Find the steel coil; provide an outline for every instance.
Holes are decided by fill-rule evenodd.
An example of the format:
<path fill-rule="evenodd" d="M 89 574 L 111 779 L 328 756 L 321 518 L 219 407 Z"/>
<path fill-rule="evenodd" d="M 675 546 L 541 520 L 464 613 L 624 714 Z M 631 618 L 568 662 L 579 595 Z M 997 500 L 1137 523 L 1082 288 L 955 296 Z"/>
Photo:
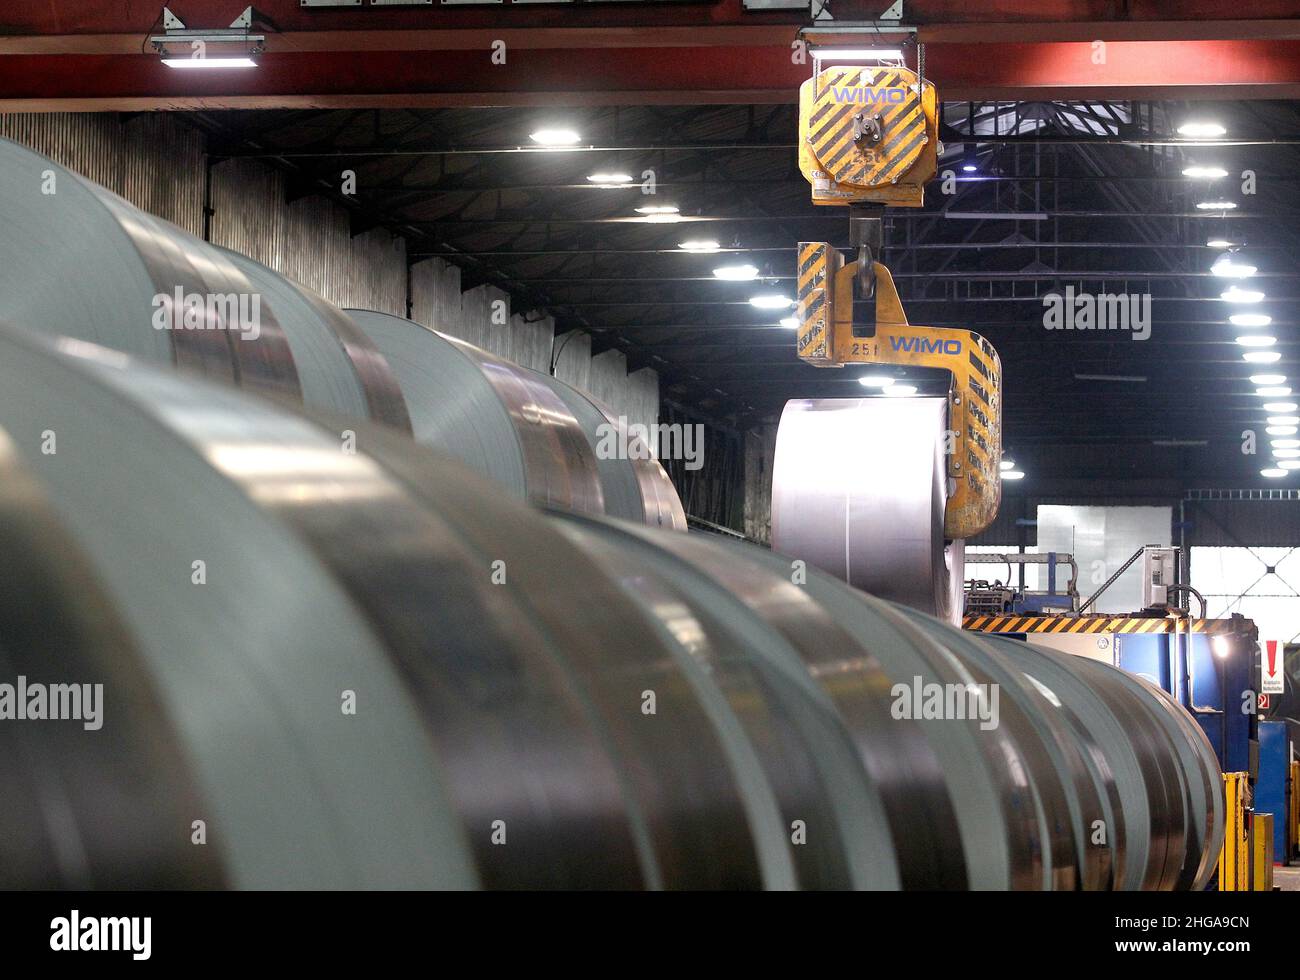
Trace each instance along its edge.
<path fill-rule="evenodd" d="M 659 463 L 626 451 L 607 462 L 598 459 L 588 418 L 580 425 L 569 405 L 600 411 L 572 389 L 477 348 L 403 319 L 366 311 L 346 313 L 310 290 L 247 257 L 212 245 L 137 209 L 113 193 L 16 143 L 0 139 L 0 290 L 0 317 L 35 330 L 89 341 L 148 361 L 166 364 L 351 420 L 366 419 L 416 434 L 417 439 L 457 458 L 536 505 L 618 516 L 685 530 L 685 517 L 676 493 Z"/>
<path fill-rule="evenodd" d="M 336 416 L 285 408 L 88 345 L 3 328 L 0 339 L 0 667 L 49 683 L 105 683 L 101 731 L 70 722 L 1 720 L 0 886 L 316 888 L 1203 888 L 1224 831 L 1213 752 L 1183 710 L 1139 679 L 1097 662 L 964 632 L 752 546 L 583 514 L 543 514 L 390 427 L 359 424 L 355 453 L 339 445 Z M 929 686 L 993 711 L 931 714 L 910 696 Z M 206 827 L 206 845 L 192 844 L 196 820 Z"/>
<path fill-rule="evenodd" d="M 851 399 L 793 400 L 786 405 L 779 424 L 773 468 L 772 501 L 772 543 L 775 550 L 805 561 L 865 591 L 910 606 L 955 624 L 960 620 L 963 542 L 944 542 L 944 511 L 949 492 L 946 459 L 947 402 L 938 398 L 865 398 Z"/>

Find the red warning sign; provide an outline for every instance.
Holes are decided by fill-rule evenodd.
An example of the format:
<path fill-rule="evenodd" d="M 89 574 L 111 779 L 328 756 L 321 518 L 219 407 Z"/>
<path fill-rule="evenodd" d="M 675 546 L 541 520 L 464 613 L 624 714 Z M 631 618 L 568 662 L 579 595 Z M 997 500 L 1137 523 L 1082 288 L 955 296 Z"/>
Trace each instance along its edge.
<path fill-rule="evenodd" d="M 1262 678 L 1261 691 L 1267 694 L 1283 693 L 1284 689 L 1283 674 L 1283 642 L 1279 640 L 1263 640 L 1262 645 Z"/>

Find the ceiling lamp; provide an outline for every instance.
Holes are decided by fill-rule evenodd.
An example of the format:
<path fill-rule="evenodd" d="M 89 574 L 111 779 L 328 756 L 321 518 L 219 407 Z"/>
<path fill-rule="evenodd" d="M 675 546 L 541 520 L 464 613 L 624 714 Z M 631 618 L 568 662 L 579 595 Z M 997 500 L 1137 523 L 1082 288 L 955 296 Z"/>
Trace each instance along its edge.
<path fill-rule="evenodd" d="M 265 35 L 251 33 L 254 10 L 248 6 L 228 28 L 191 30 L 164 5 L 162 13 L 164 33 L 148 37 L 148 41 L 161 58 L 163 64 L 171 68 L 198 70 L 258 68 L 255 58 L 265 49 Z"/>
<path fill-rule="evenodd" d="M 1266 428 L 1266 434 L 1274 436 L 1293 436 L 1300 430 L 1294 425 L 1271 425 Z"/>
<path fill-rule="evenodd" d="M 1220 123 L 1209 121 L 1190 121 L 1178 127 L 1177 133 L 1181 136 L 1187 138 L 1217 138 L 1226 134 L 1226 129 Z"/>
<path fill-rule="evenodd" d="M 1184 176 L 1195 179 L 1215 179 L 1222 178 L 1227 176 L 1227 171 L 1220 167 L 1208 166 L 1190 166 L 1181 171 Z"/>
<path fill-rule="evenodd" d="M 1270 335 L 1243 335 L 1235 338 L 1237 344 L 1242 346 L 1251 347 L 1269 347 L 1276 343 L 1276 338 Z"/>
<path fill-rule="evenodd" d="M 1229 316 L 1229 322 L 1236 326 L 1247 327 L 1260 327 L 1269 325 L 1272 321 L 1272 317 L 1266 314 L 1250 313 L 1237 313 Z"/>
<path fill-rule="evenodd" d="M 679 243 L 678 248 L 684 251 L 692 253 L 714 253 L 720 251 L 720 246 L 717 241 L 709 240 L 692 240 Z"/>
<path fill-rule="evenodd" d="M 559 147 L 575 145 L 581 141 L 581 135 L 574 130 L 561 128 L 542 128 L 530 134 L 530 139 L 541 146 L 550 147 Z"/>
<path fill-rule="evenodd" d="M 1297 410 L 1297 404 L 1293 402 L 1274 402 L 1264 404 L 1263 408 L 1266 412 L 1275 413 L 1289 413 Z"/>
<path fill-rule="evenodd" d="M 1000 476 L 1002 480 L 1019 480 L 1024 478 L 1025 476 L 1024 472 L 1013 469 L 1001 471 Z"/>
<path fill-rule="evenodd" d="M 1281 359 L 1281 354 L 1276 351 L 1248 351 L 1243 354 L 1243 360 L 1252 363 L 1274 363 Z"/>
<path fill-rule="evenodd" d="M 1286 386 L 1265 386 L 1256 389 L 1256 394 L 1262 397 L 1284 397 L 1291 394 L 1291 388 Z"/>
<path fill-rule="evenodd" d="M 750 297 L 749 304 L 760 309 L 788 309 L 794 305 L 794 301 L 785 296 L 774 294 L 762 294 Z"/>
<path fill-rule="evenodd" d="M 1199 210 L 1206 210 L 1223 211 L 1236 209 L 1237 205 L 1235 202 L 1227 201 L 1207 201 L 1197 203 L 1195 207 Z"/>
<path fill-rule="evenodd" d="M 747 264 L 727 266 L 715 268 L 712 274 L 719 279 L 729 281 L 750 281 L 757 278 L 759 270 L 755 266 Z"/>
<path fill-rule="evenodd" d="M 1217 249 L 1225 249 L 1233 247 L 1234 243 L 1225 239 L 1209 239 L 1206 243 L 1206 247 Z"/>
<path fill-rule="evenodd" d="M 1284 426 L 1293 425 L 1300 426 L 1300 416 L 1290 415 L 1279 415 L 1277 416 L 1270 416 L 1267 420 L 1270 425 Z"/>
<path fill-rule="evenodd" d="M 588 175 L 586 179 L 597 187 L 606 189 L 623 187 L 632 183 L 633 179 L 631 175 L 623 173 L 596 173 Z"/>
<path fill-rule="evenodd" d="M 1261 475 L 1267 478 L 1274 479 L 1285 477 L 1287 474 L 1287 470 L 1280 468 L 1267 468 L 1260 471 Z"/>
<path fill-rule="evenodd" d="M 1261 385 L 1275 385 L 1284 383 L 1287 379 L 1285 375 L 1275 374 L 1258 374 L 1250 376 L 1249 380 L 1252 384 Z"/>
<path fill-rule="evenodd" d="M 1222 301 L 1244 304 L 1254 304 L 1263 300 L 1266 296 L 1262 291 L 1242 289 L 1235 284 L 1219 294 Z"/>
<path fill-rule="evenodd" d="M 1247 278 L 1255 274 L 1257 270 L 1255 266 L 1235 261 L 1230 256 L 1224 256 L 1217 260 L 1211 268 L 1211 272 L 1216 276 L 1223 278 Z"/>
<path fill-rule="evenodd" d="M 781 319 L 779 322 L 780 326 L 790 329 L 797 329 L 800 325 L 800 321 L 798 317 L 794 316 L 790 316 Z"/>

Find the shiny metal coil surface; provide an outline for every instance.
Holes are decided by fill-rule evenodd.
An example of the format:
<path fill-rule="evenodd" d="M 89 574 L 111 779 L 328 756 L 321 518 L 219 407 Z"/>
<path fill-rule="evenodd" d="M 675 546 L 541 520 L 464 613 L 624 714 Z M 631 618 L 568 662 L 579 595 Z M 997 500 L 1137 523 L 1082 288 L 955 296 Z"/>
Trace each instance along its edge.
<path fill-rule="evenodd" d="M 1205 885 L 1224 830 L 1213 751 L 1183 710 L 1140 680 L 1100 663 L 958 630 L 760 548 L 593 515 L 542 513 L 391 427 L 358 424 L 355 453 L 340 448 L 334 415 L 289 408 L 80 342 L 0 329 L 0 682 L 104 683 L 102 729 L 71 722 L 0 722 L 0 887 L 1025 889 L 1196 888 Z M 913 711 L 927 685 L 980 694 L 987 716 Z M 205 822 L 208 846 L 191 846 L 194 820 Z"/>

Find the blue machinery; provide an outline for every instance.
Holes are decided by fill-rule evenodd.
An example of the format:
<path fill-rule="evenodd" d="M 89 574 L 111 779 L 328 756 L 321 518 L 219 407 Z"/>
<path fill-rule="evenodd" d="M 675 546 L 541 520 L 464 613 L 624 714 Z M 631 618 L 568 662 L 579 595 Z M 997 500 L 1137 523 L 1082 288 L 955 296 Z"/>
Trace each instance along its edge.
<path fill-rule="evenodd" d="M 1206 619 L 1192 617 L 1189 610 L 1171 603 L 1172 596 L 1195 592 L 1170 581 L 1168 554 L 1147 554 L 1144 596 L 1155 601 L 1142 611 L 1123 616 L 1075 612 L 1080 607 L 1073 574 L 1064 592 L 1057 592 L 1058 564 L 1075 565 L 1070 555 L 979 554 L 979 563 L 1043 564 L 1048 566 L 1048 592 L 1035 593 L 984 582 L 967 583 L 964 629 L 1000 634 L 1112 664 L 1149 680 L 1166 691 L 1193 716 L 1210 741 L 1223 772 L 1248 772 L 1254 793 L 1254 812 L 1274 814 L 1274 859 L 1283 863 L 1296 853 L 1298 832 L 1294 820 L 1292 763 L 1300 752 L 1300 724 L 1293 720 L 1260 720 L 1258 694 L 1260 689 L 1259 638 L 1254 622 L 1238 615 L 1223 619 Z M 1159 578 L 1166 576 L 1163 595 Z M 1085 609 L 1096 595 L 1082 604 Z"/>

